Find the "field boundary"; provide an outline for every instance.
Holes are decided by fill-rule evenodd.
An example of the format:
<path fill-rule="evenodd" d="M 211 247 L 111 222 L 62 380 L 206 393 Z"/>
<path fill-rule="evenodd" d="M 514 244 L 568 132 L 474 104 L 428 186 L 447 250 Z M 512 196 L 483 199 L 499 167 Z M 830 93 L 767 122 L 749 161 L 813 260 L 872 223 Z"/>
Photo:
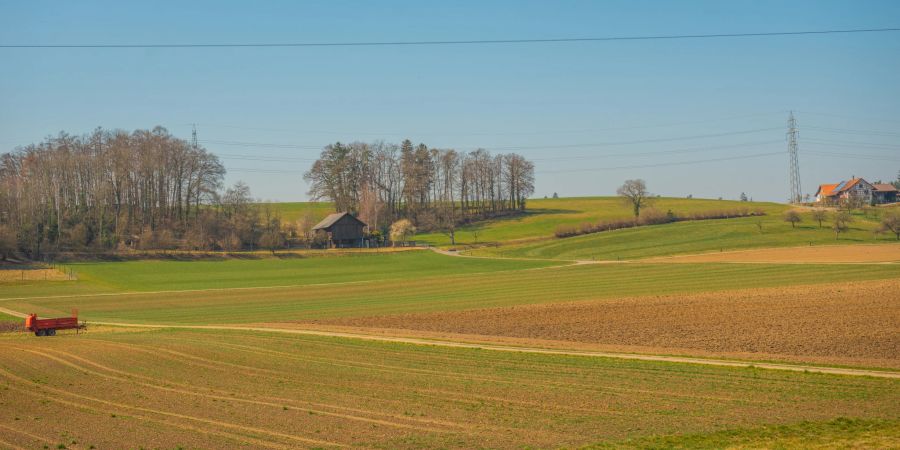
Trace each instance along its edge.
<path fill-rule="evenodd" d="M 407 337 L 403 337 L 305 329 L 295 329 L 214 325 L 171 325 L 139 324 L 115 322 L 91 322 L 98 325 L 154 329 L 177 329 L 233 331 L 247 331 L 344 338 L 417 345 L 536 354 L 590 357 L 704 365 L 739 368 L 752 368 L 835 375 L 860 376 L 895 379 L 900 379 L 900 372 L 850 368 L 765 362 L 731 360 L 645 354 L 571 350 L 477 343 Z"/>

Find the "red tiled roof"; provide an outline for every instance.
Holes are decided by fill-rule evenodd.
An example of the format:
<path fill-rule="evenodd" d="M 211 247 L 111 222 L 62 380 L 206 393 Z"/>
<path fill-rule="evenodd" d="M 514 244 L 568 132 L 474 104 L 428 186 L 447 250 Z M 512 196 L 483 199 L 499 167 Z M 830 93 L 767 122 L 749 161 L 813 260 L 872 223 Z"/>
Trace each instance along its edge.
<path fill-rule="evenodd" d="M 833 195 L 833 191 L 835 187 L 836 187 L 841 183 L 837 183 L 833 184 L 823 184 L 819 186 L 819 191 L 816 195 L 820 194 L 825 196 L 829 196 Z"/>
<path fill-rule="evenodd" d="M 839 192 L 843 192 L 848 190 L 864 179 L 861 178 L 855 178 L 844 184 L 844 185 L 840 190 Z"/>

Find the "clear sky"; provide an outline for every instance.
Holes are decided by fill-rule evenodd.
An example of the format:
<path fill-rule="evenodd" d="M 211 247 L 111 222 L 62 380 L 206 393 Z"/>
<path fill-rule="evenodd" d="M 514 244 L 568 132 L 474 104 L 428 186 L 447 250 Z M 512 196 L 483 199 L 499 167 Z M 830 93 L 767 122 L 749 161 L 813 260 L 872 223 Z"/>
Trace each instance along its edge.
<path fill-rule="evenodd" d="M 800 161 L 803 192 L 813 193 L 818 184 L 859 176 L 872 180 L 896 178 L 900 165 L 900 32 L 865 34 L 467 46 L 166 49 L 0 49 L 0 152 L 62 131 L 81 135 L 97 127 L 131 129 L 161 125 L 187 140 L 194 122 L 202 145 L 221 156 L 228 170 L 227 182 L 246 181 L 258 198 L 283 201 L 306 199 L 302 174 L 323 145 L 336 141 L 413 140 L 433 147 L 517 152 L 536 161 L 536 196 L 612 195 L 625 178 L 644 178 L 652 192 L 674 196 L 737 198 L 742 191 L 757 200 L 785 201 L 789 194 L 785 132 L 788 110 L 795 110 L 800 127 Z M 263 42 L 338 42 L 503 39 L 763 32 L 900 27 L 900 1 L 478 1 L 464 2 L 380 1 L 233 2 L 225 1 L 0 1 L 0 44 L 258 43 Z"/>

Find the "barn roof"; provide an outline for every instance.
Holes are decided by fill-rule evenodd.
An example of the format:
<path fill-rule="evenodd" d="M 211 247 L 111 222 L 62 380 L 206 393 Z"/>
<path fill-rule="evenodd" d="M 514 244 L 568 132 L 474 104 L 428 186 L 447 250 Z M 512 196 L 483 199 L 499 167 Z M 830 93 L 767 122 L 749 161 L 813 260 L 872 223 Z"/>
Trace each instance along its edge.
<path fill-rule="evenodd" d="M 897 188 L 891 184 L 877 183 L 879 184 L 873 184 L 873 186 L 877 192 L 898 192 Z"/>
<path fill-rule="evenodd" d="M 329 215 L 312 228 L 314 230 L 327 229 L 336 223 L 345 216 L 348 216 L 355 221 L 363 225 L 363 226 L 367 226 L 365 223 L 358 219 L 348 212 L 343 212 L 339 213 L 334 213 Z"/>

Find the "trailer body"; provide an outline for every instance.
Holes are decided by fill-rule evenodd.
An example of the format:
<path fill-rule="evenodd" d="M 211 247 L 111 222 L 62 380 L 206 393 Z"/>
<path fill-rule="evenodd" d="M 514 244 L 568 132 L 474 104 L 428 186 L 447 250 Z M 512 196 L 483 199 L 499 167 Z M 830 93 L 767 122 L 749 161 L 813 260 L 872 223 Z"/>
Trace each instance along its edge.
<path fill-rule="evenodd" d="M 78 330 L 84 328 L 84 324 L 79 324 L 77 316 L 77 312 L 73 311 L 72 317 L 40 319 L 33 313 L 27 316 L 25 320 L 25 328 L 29 331 L 34 332 L 36 336 L 54 336 L 57 330 L 73 329 Z"/>

